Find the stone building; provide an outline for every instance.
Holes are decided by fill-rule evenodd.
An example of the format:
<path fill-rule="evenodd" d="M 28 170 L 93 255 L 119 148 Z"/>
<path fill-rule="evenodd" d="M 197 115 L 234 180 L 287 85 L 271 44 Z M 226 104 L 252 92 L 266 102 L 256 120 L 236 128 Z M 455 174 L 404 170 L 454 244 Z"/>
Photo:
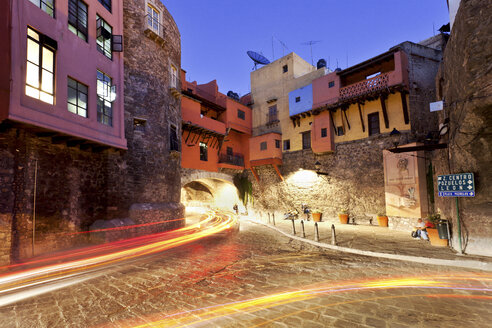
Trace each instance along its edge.
<path fill-rule="evenodd" d="M 440 73 L 436 79 L 438 99 L 444 99 L 444 109 L 438 112 L 441 126 L 448 125 L 448 133 L 443 136 L 448 145 L 447 149 L 434 151 L 432 160 L 434 164 L 434 182 L 438 175 L 460 173 L 475 173 L 475 197 L 458 198 L 450 197 L 440 197 L 435 193 L 435 211 L 441 213 L 441 217 L 450 219 L 453 235 L 453 248 L 459 250 L 459 240 L 457 207 L 459 211 L 462 245 L 462 250 L 466 253 L 492 256 L 492 169 L 490 163 L 492 163 L 492 77 L 490 68 L 492 49 L 492 41 L 490 33 L 492 26 L 492 5 L 490 1 L 472 0 L 468 1 L 450 1 L 450 15 L 455 18 L 448 43 L 446 47 Z"/>
<path fill-rule="evenodd" d="M 303 204 L 322 210 L 326 218 L 334 217 L 341 208 L 347 209 L 355 222 L 368 222 L 378 213 L 387 212 L 393 218 L 389 221 L 392 227 L 406 229 L 413 218 L 427 215 L 428 207 L 426 176 L 426 163 L 421 152 L 394 155 L 399 159 L 383 160 L 383 150 L 395 148 L 390 132 L 399 131 L 398 146 L 416 146 L 415 142 L 423 142 L 429 132 L 436 129 L 437 115 L 429 112 L 429 104 L 435 97 L 434 79 L 442 56 L 441 50 L 409 42 L 404 42 L 373 58 L 343 70 L 329 71 L 321 65 L 318 69 L 300 60 L 294 60 L 293 65 L 280 64 L 284 57 L 251 73 L 253 112 L 253 136 L 250 146 L 252 173 L 250 177 L 254 184 L 255 207 L 261 211 L 284 211 L 294 208 L 300 209 Z M 405 178 L 387 173 L 395 171 L 400 159 L 405 165 L 403 174 Z M 276 109 L 279 119 L 264 122 L 273 111 L 271 107 Z M 264 85 L 277 85 L 278 89 L 269 89 L 266 97 Z M 304 68 L 296 74 L 296 64 Z M 390 171 L 384 168 L 391 162 Z"/>
<path fill-rule="evenodd" d="M 176 92 L 179 84 L 180 56 L 180 35 L 175 23 L 160 1 L 112 1 L 92 0 L 48 1 L 21 0 L 0 2 L 0 34 L 5 41 L 0 44 L 0 233 L 0 264 L 6 264 L 40 254 L 89 242 L 87 235 L 76 232 L 89 230 L 96 220 L 104 224 L 112 219 L 131 219 L 135 222 L 164 221 L 170 218 L 182 217 L 182 208 L 179 202 L 179 152 L 170 152 L 174 144 L 180 145 L 180 102 Z M 154 226 L 160 230 L 183 225 L 183 220 Z"/>

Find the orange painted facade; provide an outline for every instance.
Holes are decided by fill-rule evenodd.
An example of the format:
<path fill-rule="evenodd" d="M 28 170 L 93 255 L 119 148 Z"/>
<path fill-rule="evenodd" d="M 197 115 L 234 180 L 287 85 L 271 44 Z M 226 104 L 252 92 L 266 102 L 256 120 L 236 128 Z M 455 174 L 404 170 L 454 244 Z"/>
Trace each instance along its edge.
<path fill-rule="evenodd" d="M 311 146 L 314 153 L 323 153 L 332 152 L 335 150 L 334 135 L 334 131 L 332 127 L 332 121 L 328 111 L 326 111 L 314 117 L 313 122 L 311 126 Z"/>
<path fill-rule="evenodd" d="M 250 161 L 252 166 L 262 165 L 267 164 L 282 164 L 282 135 L 278 133 L 268 133 L 262 135 L 250 138 L 249 144 L 250 148 Z"/>
<path fill-rule="evenodd" d="M 182 139 L 182 151 L 181 164 L 183 168 L 198 169 L 213 172 L 218 172 L 220 168 L 242 170 L 249 167 L 249 140 L 252 128 L 252 113 L 250 108 L 242 103 L 219 92 L 217 83 L 215 80 L 205 84 L 199 84 L 195 81 L 191 82 L 186 81 L 186 72 L 182 70 L 181 75 L 182 87 L 182 96 L 181 103 L 183 132 Z"/>

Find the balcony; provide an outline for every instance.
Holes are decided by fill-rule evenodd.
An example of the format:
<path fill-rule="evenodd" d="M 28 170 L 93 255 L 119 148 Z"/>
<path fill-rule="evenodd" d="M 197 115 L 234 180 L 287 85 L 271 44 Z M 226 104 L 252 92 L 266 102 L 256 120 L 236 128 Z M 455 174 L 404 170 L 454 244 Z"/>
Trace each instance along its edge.
<path fill-rule="evenodd" d="M 148 14 L 143 17 L 144 30 L 144 34 L 148 37 L 153 40 L 157 43 L 162 47 L 164 47 L 165 39 L 165 33 L 164 26 L 157 20 L 153 18 Z"/>
<path fill-rule="evenodd" d="M 223 153 L 219 155 L 219 167 L 221 163 L 222 164 L 226 164 L 236 166 L 243 168 L 244 168 L 244 157 L 243 155 L 238 153 L 228 154 Z"/>
<path fill-rule="evenodd" d="M 344 87 L 340 88 L 340 100 L 345 100 L 351 98 L 355 98 L 375 93 L 379 91 L 387 89 L 389 85 L 388 83 L 389 79 L 389 73 L 384 73 L 369 79 Z"/>

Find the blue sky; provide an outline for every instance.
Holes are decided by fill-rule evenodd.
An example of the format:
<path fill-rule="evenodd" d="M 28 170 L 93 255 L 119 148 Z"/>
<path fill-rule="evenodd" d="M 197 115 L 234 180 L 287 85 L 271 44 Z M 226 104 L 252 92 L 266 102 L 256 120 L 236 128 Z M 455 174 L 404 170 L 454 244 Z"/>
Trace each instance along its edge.
<path fill-rule="evenodd" d="M 313 60 L 315 65 L 319 58 L 325 58 L 332 69 L 337 67 L 345 68 L 356 64 L 379 54 L 404 41 L 418 42 L 438 33 L 437 29 L 449 21 L 446 0 L 261 0 L 161 0 L 174 18 L 180 31 L 182 40 L 182 68 L 187 71 L 187 80 L 203 83 L 216 79 L 221 92 L 226 93 L 229 89 L 244 95 L 250 91 L 250 73 L 254 64 L 245 53 L 250 49 L 261 53 L 271 61 L 293 51 L 311 63 L 310 47 L 302 44 L 311 41 L 321 41 L 313 45 Z"/>

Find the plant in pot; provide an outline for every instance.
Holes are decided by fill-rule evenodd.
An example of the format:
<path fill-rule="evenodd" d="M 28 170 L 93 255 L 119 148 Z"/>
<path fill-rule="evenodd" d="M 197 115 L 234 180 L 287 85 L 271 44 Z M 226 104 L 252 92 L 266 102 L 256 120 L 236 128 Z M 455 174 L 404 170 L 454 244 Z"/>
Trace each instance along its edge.
<path fill-rule="evenodd" d="M 444 247 L 448 246 L 448 239 L 446 238 L 440 238 L 439 232 L 438 231 L 437 226 L 445 225 L 447 224 L 444 219 L 443 221 L 441 218 L 439 213 L 435 213 L 437 214 L 430 214 L 427 218 L 428 222 L 426 222 L 426 229 L 431 245 L 439 247 Z M 446 235 L 443 237 L 447 237 L 447 226 L 446 229 Z"/>
<path fill-rule="evenodd" d="M 385 213 L 386 212 L 379 212 L 377 215 L 377 217 L 378 225 L 382 227 L 388 227 L 388 218 Z"/>
<path fill-rule="evenodd" d="M 348 222 L 349 217 L 348 210 L 345 208 L 343 208 L 339 210 L 338 215 L 339 219 L 341 224 L 347 224 Z"/>
<path fill-rule="evenodd" d="M 312 213 L 313 221 L 316 222 L 321 222 L 322 217 L 322 213 L 321 210 L 317 209 L 314 209 L 310 212 Z"/>

